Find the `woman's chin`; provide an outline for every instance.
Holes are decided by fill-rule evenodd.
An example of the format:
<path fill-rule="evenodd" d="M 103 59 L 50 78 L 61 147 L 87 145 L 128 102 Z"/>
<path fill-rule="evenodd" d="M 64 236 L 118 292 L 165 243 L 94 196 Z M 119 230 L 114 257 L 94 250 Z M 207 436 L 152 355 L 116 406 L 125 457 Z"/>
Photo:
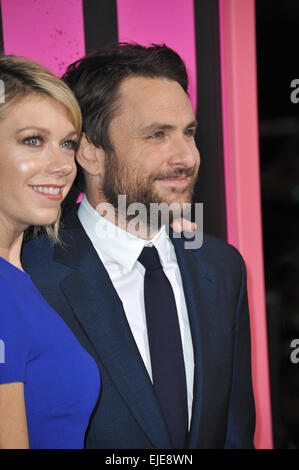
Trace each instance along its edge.
<path fill-rule="evenodd" d="M 38 215 L 40 214 L 35 214 L 31 221 L 30 225 L 33 226 L 49 226 L 55 223 L 57 220 L 59 216 L 59 209 L 55 209 L 57 210 L 48 210 L 43 212 L 45 213 Z"/>

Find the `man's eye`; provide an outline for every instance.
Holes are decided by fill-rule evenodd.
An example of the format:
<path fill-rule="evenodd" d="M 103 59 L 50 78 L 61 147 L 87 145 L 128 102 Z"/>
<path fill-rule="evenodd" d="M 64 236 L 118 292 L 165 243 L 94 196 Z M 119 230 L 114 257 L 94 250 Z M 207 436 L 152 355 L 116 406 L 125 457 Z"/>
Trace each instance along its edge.
<path fill-rule="evenodd" d="M 65 141 L 62 145 L 62 147 L 72 150 L 75 150 L 77 148 L 78 144 L 79 143 L 75 140 L 69 140 Z"/>
<path fill-rule="evenodd" d="M 194 137 L 196 132 L 196 129 L 192 128 L 193 129 L 188 129 L 183 133 L 188 136 Z"/>
<path fill-rule="evenodd" d="M 164 136 L 164 132 L 163 131 L 160 131 L 156 132 L 150 135 L 150 138 L 156 139 Z"/>
<path fill-rule="evenodd" d="M 26 138 L 22 141 L 27 145 L 34 146 L 39 146 L 42 140 L 43 139 L 39 136 L 31 136 Z"/>

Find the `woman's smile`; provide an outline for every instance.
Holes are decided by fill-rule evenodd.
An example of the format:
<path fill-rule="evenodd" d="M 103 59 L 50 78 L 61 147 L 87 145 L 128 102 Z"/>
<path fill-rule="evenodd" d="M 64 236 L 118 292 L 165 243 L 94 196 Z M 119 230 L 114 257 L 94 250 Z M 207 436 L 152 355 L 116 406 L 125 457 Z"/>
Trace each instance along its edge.
<path fill-rule="evenodd" d="M 33 186 L 29 185 L 34 191 L 42 196 L 46 196 L 47 198 L 52 200 L 61 201 L 63 197 L 63 193 L 62 190 L 64 186 L 52 185 L 35 185 Z"/>

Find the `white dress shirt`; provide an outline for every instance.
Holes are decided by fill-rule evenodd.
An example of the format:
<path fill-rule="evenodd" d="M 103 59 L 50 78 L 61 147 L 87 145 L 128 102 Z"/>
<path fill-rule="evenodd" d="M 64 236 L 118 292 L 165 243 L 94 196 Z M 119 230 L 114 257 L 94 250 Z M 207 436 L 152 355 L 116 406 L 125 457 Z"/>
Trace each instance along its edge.
<path fill-rule="evenodd" d="M 194 361 L 192 340 L 182 281 L 173 245 L 169 238 L 164 225 L 152 240 L 145 240 L 129 233 L 110 222 L 100 215 L 89 203 L 85 195 L 81 202 L 78 212 L 78 217 L 107 271 L 121 301 L 132 333 L 149 375 L 152 381 L 152 373 L 148 340 L 143 292 L 145 268 L 137 260 L 144 246 L 155 246 L 158 252 L 163 269 L 171 284 L 174 293 L 177 309 L 181 335 L 186 375 L 189 425 L 190 429 L 192 409 L 194 372 Z"/>

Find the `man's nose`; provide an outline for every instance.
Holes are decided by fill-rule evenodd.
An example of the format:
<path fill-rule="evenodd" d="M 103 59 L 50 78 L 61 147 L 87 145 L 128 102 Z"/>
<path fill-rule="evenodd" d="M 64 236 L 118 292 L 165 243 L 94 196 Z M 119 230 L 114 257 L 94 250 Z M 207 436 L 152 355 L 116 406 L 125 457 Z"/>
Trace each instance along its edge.
<path fill-rule="evenodd" d="M 184 136 L 178 138 L 173 141 L 170 162 L 171 165 L 176 165 L 181 166 L 186 168 L 190 168 L 199 163 L 199 152 L 195 145 L 196 144 Z"/>

